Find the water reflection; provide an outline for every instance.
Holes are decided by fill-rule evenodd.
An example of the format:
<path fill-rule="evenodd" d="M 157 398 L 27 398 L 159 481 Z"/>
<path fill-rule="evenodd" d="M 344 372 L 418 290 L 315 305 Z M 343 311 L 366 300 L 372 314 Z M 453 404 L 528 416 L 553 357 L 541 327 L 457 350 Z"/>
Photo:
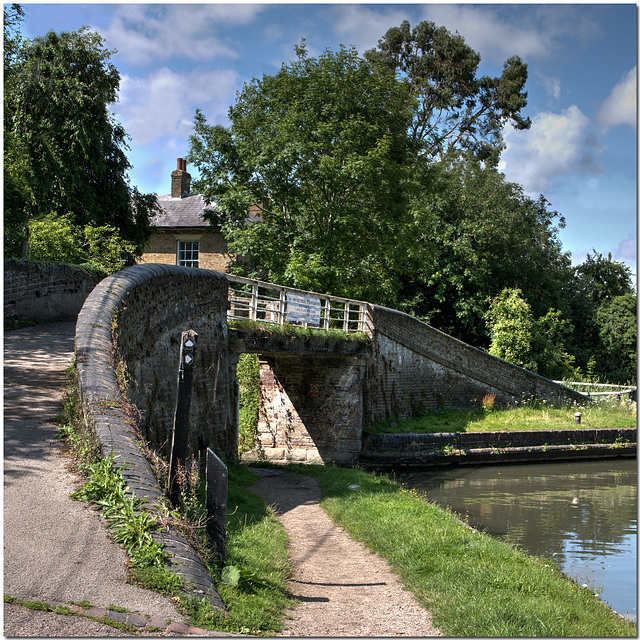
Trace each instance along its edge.
<path fill-rule="evenodd" d="M 544 464 L 450 468 L 423 473 L 407 474 L 398 478 L 408 485 L 426 492 L 429 498 L 462 514 L 467 514 L 470 525 L 515 544 L 533 554 L 553 558 L 563 571 L 582 583 L 587 583 L 599 592 L 603 600 L 617 611 L 636 619 L 637 468 L 634 460 L 610 460 L 601 462 L 579 462 Z"/>

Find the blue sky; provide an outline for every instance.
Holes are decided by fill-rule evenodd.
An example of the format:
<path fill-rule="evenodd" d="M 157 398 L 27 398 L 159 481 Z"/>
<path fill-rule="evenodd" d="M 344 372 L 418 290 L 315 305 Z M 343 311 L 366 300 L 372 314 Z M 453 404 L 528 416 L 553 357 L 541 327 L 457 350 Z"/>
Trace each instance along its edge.
<path fill-rule="evenodd" d="M 518 183 L 533 197 L 543 194 L 568 223 L 559 235 L 565 250 L 570 251 L 575 265 L 594 249 L 626 263 L 636 273 L 637 182 L 636 121 L 637 11 L 636 4 L 330 4 L 235 4 L 24 4 L 28 16 L 22 34 L 29 37 L 87 26 L 100 32 L 117 53 L 112 60 L 122 74 L 120 100 L 112 109 L 130 136 L 131 181 L 143 192 L 167 193 L 170 189 L 170 172 L 176 168 L 176 158 L 186 155 L 195 109 L 200 107 L 210 123 L 228 124 L 227 112 L 244 83 L 275 71 L 295 57 L 294 47 L 303 37 L 312 56 L 341 45 L 355 46 L 360 53 L 375 46 L 387 29 L 408 19 L 412 26 L 425 19 L 459 32 L 481 56 L 480 75 L 499 75 L 505 60 L 516 53 L 529 65 L 528 104 L 524 112 L 533 122 L 530 131 L 505 130 L 506 147 L 500 166 L 508 179 Z"/>

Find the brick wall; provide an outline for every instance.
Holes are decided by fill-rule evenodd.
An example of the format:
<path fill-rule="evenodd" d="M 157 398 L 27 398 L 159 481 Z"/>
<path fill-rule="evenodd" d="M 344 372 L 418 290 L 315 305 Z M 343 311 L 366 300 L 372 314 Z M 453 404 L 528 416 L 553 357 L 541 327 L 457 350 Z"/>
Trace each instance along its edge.
<path fill-rule="evenodd" d="M 199 229 L 181 234 L 173 231 L 153 233 L 145 248 L 145 252 L 137 262 L 142 263 L 177 264 L 177 248 L 179 240 L 198 240 L 200 244 L 199 268 L 225 272 L 233 257 L 228 252 L 227 244 L 221 233 L 213 231 L 204 233 Z"/>
<path fill-rule="evenodd" d="M 127 396 L 139 410 L 142 436 L 168 457 L 176 397 L 180 338 L 182 332 L 191 329 L 199 335 L 194 370 L 190 417 L 191 428 L 188 440 L 188 453 L 196 455 L 199 435 L 221 458 L 233 460 L 237 457 L 237 385 L 235 381 L 236 356 L 229 352 L 226 312 L 228 306 L 226 277 L 218 272 L 165 265 L 137 265 L 117 273 L 101 282 L 88 298 L 79 316 L 76 332 L 76 344 L 79 378 L 85 404 L 89 403 L 93 412 L 100 412 L 97 406 L 110 392 L 115 376 L 128 379 Z M 119 359 L 125 364 L 127 370 L 114 371 Z M 109 380 L 109 387 L 103 387 L 101 380 Z"/>
<path fill-rule="evenodd" d="M 103 276 L 97 272 L 80 267 L 62 264 L 31 261 L 4 260 L 4 317 L 12 317 L 23 320 L 36 321 L 75 320 L 86 298 Z"/>
<path fill-rule="evenodd" d="M 364 358 L 345 355 L 270 354 L 260 358 L 260 400 L 258 430 L 258 446 L 261 457 L 273 462 L 297 462 L 315 464 L 353 464 L 357 461 L 362 441 L 362 384 L 366 363 Z"/>
<path fill-rule="evenodd" d="M 498 405 L 535 397 L 552 403 L 583 400 L 582 395 L 515 365 L 505 362 L 439 331 L 404 313 L 377 306 L 370 306 L 371 322 L 373 329 L 373 356 L 367 371 L 365 386 L 365 425 L 391 417 L 406 418 L 421 410 L 431 410 L 441 407 L 478 407 L 484 394 L 495 393 Z"/>

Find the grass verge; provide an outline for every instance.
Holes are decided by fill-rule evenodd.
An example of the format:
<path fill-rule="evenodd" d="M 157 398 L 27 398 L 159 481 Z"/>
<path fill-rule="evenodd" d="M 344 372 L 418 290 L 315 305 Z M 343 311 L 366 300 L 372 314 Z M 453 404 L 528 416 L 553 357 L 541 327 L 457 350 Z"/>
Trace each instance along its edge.
<path fill-rule="evenodd" d="M 590 637 L 637 636 L 637 625 L 623 619 L 601 602 L 591 589 L 581 587 L 560 572 L 552 562 L 528 555 L 506 543 L 469 528 L 454 513 L 441 508 L 383 476 L 375 476 L 361 470 L 326 467 L 292 467 L 289 469 L 316 477 L 322 490 L 322 506 L 331 518 L 355 538 L 386 559 L 400 576 L 404 584 L 433 615 L 434 624 L 447 636 L 560 637 Z M 347 488 L 355 483 L 362 488 L 356 492 Z"/>
<path fill-rule="evenodd" d="M 636 403 L 625 401 L 620 402 L 601 401 L 586 404 L 579 407 L 575 406 L 554 407 L 541 402 L 515 407 L 487 409 L 482 407 L 470 410 L 450 409 L 443 409 L 427 412 L 417 417 L 404 420 L 390 419 L 376 424 L 370 433 L 424 433 L 459 432 L 519 431 L 581 429 L 630 428 L 636 427 Z M 581 414 L 581 424 L 575 424 L 575 414 L 578 410 Z"/>
<path fill-rule="evenodd" d="M 252 635 L 272 635 L 283 629 L 282 616 L 284 607 L 293 605 L 294 601 L 287 592 L 286 581 L 291 571 L 287 548 L 287 537 L 273 510 L 259 497 L 248 490 L 249 486 L 257 481 L 257 477 L 243 465 L 229 466 L 227 544 L 226 568 L 209 567 L 213 575 L 217 576 L 218 589 L 228 609 L 225 616 L 212 612 L 193 616 L 193 624 L 222 631 Z"/>

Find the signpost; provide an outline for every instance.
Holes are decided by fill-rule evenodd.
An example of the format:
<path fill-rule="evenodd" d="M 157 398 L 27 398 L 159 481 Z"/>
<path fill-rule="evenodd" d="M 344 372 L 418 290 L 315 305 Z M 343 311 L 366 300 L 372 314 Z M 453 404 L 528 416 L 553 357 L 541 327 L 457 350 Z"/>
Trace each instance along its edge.
<path fill-rule="evenodd" d="M 178 501 L 179 489 L 175 480 L 178 461 L 185 462 L 189 422 L 189 415 L 193 374 L 193 367 L 195 360 L 195 353 L 197 345 L 197 332 L 190 330 L 181 333 L 181 342 L 177 386 L 177 397 L 173 423 L 170 461 L 169 466 L 169 496 L 174 503 Z"/>
<path fill-rule="evenodd" d="M 218 553 L 220 561 L 223 565 L 226 558 L 226 527 L 228 474 L 227 467 L 211 449 L 207 447 L 206 456 L 206 505 L 207 517 L 206 526 L 209 539 L 214 549 Z"/>

